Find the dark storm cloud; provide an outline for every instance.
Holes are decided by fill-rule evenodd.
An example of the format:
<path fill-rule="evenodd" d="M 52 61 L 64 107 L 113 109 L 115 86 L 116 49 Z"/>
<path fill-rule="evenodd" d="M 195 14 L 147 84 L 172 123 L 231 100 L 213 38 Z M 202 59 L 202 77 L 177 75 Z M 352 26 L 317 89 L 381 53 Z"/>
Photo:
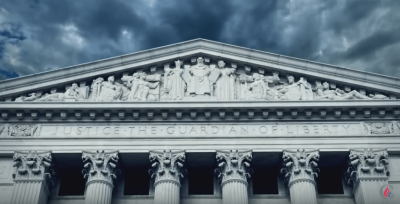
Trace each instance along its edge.
<path fill-rule="evenodd" d="M 382 1 L 368 0 L 336 1 L 304 0 L 252 0 L 246 1 L 238 0 L 224 1 L 206 0 L 198 1 L 176 0 L 163 1 L 159 0 L 148 0 L 78 1 L 60 0 L 56 1 L 44 0 L 29 1 L 25 0 L 0 0 L 0 79 L 26 75 L 142 50 L 198 38 L 203 38 L 290 56 L 400 77 L 400 61 L 398 56 L 400 52 L 399 21 L 400 0 Z"/>

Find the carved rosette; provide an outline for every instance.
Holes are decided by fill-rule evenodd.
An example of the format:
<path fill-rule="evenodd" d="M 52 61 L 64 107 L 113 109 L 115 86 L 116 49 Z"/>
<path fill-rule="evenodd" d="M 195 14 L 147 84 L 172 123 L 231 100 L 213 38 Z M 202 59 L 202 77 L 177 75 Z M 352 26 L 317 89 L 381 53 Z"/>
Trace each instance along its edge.
<path fill-rule="evenodd" d="M 370 179 L 387 180 L 389 175 L 388 167 L 389 161 L 387 150 L 378 150 L 367 149 L 363 150 L 351 150 L 349 155 L 348 170 L 347 168 L 345 179 L 348 185 L 352 185 L 354 186 L 358 183 L 360 179 Z"/>
<path fill-rule="evenodd" d="M 217 174 L 222 186 L 230 182 L 235 181 L 241 182 L 247 185 L 247 178 L 251 178 L 252 168 L 251 170 L 250 165 L 252 158 L 252 150 L 242 151 L 235 150 L 227 151 L 222 151 L 218 150 L 216 156 L 218 167 L 215 171 L 216 175 Z"/>
<path fill-rule="evenodd" d="M 82 155 L 82 159 L 84 164 L 84 168 L 82 172 L 87 180 L 86 186 L 93 182 L 102 182 L 107 184 L 113 187 L 113 181 L 118 177 L 115 175 L 119 173 L 119 169 L 117 169 L 118 159 L 119 161 L 118 151 L 114 151 L 108 152 L 97 150 L 96 152 L 92 152 L 84 151 Z"/>
<path fill-rule="evenodd" d="M 184 150 L 178 151 L 164 150 L 163 152 L 157 151 L 150 151 L 149 159 L 151 164 L 151 168 L 148 173 L 151 175 L 151 179 L 154 179 L 154 187 L 161 183 L 166 182 L 171 182 L 175 183 L 180 187 L 180 179 L 184 178 L 183 172 L 187 171 L 183 169 L 185 160 L 186 159 Z"/>
<path fill-rule="evenodd" d="M 50 151 L 42 152 L 30 151 L 26 152 L 22 152 L 16 151 L 13 157 L 13 167 L 15 167 L 15 172 L 13 175 L 14 180 L 38 180 L 42 179 L 46 181 L 46 183 L 52 185 L 54 182 L 55 174 L 52 168 L 52 159 Z"/>
<path fill-rule="evenodd" d="M 287 182 L 289 187 L 295 183 L 299 181 L 307 181 L 313 183 L 315 186 L 315 180 L 313 179 L 318 177 L 319 170 L 317 162 L 319 161 L 319 150 L 306 151 L 303 149 L 299 149 L 296 151 L 284 150 L 283 155 L 283 167 L 281 170 L 281 174 L 283 174 L 285 178 L 285 182 Z"/>

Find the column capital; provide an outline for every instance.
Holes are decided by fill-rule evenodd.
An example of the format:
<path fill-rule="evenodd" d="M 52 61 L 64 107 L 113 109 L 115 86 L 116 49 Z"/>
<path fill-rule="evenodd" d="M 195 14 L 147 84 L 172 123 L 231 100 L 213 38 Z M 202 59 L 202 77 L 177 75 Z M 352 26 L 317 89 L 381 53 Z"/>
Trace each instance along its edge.
<path fill-rule="evenodd" d="M 13 157 L 13 167 L 15 167 L 15 172 L 13 175 L 14 181 L 18 182 L 19 181 L 31 181 L 29 180 L 35 181 L 44 180 L 48 184 L 53 184 L 55 176 L 55 174 L 52 168 L 52 159 L 50 151 L 41 152 L 33 151 L 15 151 Z"/>
<path fill-rule="evenodd" d="M 287 150 L 283 150 L 283 167 L 281 170 L 281 174 L 284 174 L 285 180 L 288 184 L 290 186 L 295 183 L 299 181 L 307 181 L 313 183 L 315 186 L 315 182 L 314 178 L 318 177 L 319 170 L 317 162 L 319 161 L 319 150 L 313 150 L 307 151 L 303 149 L 298 149 L 297 151 Z"/>
<path fill-rule="evenodd" d="M 118 156 L 118 151 L 112 151 L 106 152 L 103 150 L 97 150 L 96 152 L 84 151 L 82 153 L 82 159 L 84 164 L 84 168 L 82 171 L 84 177 L 87 181 L 86 186 L 93 182 L 103 182 L 113 187 L 113 179 L 117 178 L 116 174 L 119 173 L 119 169 L 116 168 L 118 164 L 119 157 Z"/>
<path fill-rule="evenodd" d="M 150 151 L 149 159 L 151 164 L 151 168 L 148 173 L 151 175 L 151 179 L 155 180 L 154 186 L 156 186 L 160 183 L 165 182 L 171 182 L 176 184 L 180 187 L 180 179 L 184 178 L 183 174 L 184 170 L 183 167 L 186 159 L 184 150 L 176 151 L 167 150 L 161 151 L 156 151 Z"/>
<path fill-rule="evenodd" d="M 252 173 L 252 169 L 250 168 L 250 164 L 252 160 L 252 150 L 241 151 L 235 150 L 225 151 L 221 150 L 217 150 L 216 154 L 216 158 L 218 166 L 218 168 L 214 170 L 217 174 L 222 186 L 231 181 L 235 181 L 242 182 L 247 186 L 247 178 L 251 178 L 250 173 Z"/>
<path fill-rule="evenodd" d="M 379 149 L 375 150 L 367 148 L 363 150 L 350 150 L 350 153 L 348 163 L 348 170 L 347 168 L 345 179 L 348 185 L 353 185 L 353 188 L 361 180 L 368 180 L 372 179 L 377 180 L 388 180 L 389 174 L 388 166 L 389 164 L 389 157 L 388 153 L 386 149 Z"/>

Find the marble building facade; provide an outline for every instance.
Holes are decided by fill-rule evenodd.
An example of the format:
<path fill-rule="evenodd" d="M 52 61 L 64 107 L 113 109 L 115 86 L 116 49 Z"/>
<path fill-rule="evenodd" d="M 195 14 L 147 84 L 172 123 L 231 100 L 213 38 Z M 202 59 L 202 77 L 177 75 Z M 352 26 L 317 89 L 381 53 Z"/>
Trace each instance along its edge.
<path fill-rule="evenodd" d="M 353 204 L 400 203 L 400 79 L 264 52 L 201 39 L 197 39 L 167 46 L 0 82 L 0 203 L 76 204 L 81 203 L 128 204 L 132 203 L 165 204 L 191 203 L 230 204 L 293 203 L 302 204 L 345 203 Z"/>

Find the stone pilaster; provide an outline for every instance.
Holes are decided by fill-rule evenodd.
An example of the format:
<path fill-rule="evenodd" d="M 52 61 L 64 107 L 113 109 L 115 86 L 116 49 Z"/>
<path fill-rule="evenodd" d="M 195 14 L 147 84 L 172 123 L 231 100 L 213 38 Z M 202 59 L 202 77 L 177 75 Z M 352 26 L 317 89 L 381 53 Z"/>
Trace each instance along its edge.
<path fill-rule="evenodd" d="M 217 151 L 216 156 L 218 167 L 215 171 L 218 175 L 218 177 L 221 183 L 223 204 L 248 204 L 248 196 L 247 189 L 248 185 L 247 178 L 250 178 L 250 163 L 252 159 L 252 150 L 244 151 L 232 150 L 230 151 Z"/>
<path fill-rule="evenodd" d="M 103 151 L 91 152 L 84 151 L 82 157 L 84 163 L 84 167 L 83 171 L 84 177 L 87 181 L 86 183 L 85 204 L 111 204 L 112 196 L 113 184 L 113 180 L 117 178 L 116 174 L 119 173 L 119 169 L 116 168 L 119 160 L 118 151 L 113 151 L 107 152 Z"/>
<path fill-rule="evenodd" d="M 51 151 L 43 152 L 30 151 L 28 152 L 22 152 L 16 151 L 13 156 L 15 171 L 13 175 L 14 179 L 14 189 L 11 201 L 11 204 L 46 204 L 48 199 L 49 191 L 49 187 L 53 185 L 54 179 L 55 174 L 51 167 L 52 162 Z"/>
<path fill-rule="evenodd" d="M 151 168 L 148 172 L 151 174 L 151 178 L 154 179 L 154 185 L 155 189 L 154 196 L 154 204 L 180 204 L 180 189 L 181 185 L 180 181 L 183 177 L 183 168 L 185 160 L 185 151 L 174 151 L 166 150 L 162 152 L 156 151 L 150 151 L 149 159 L 151 164 Z"/>
<path fill-rule="evenodd" d="M 363 150 L 351 150 L 349 157 L 348 168 L 346 172 L 346 177 L 345 177 L 347 184 L 353 186 L 353 192 L 355 200 L 357 204 L 370 204 L 383 203 L 381 204 L 389 203 L 390 199 L 386 199 L 392 196 L 388 193 L 385 199 L 385 197 L 383 188 L 388 185 L 389 174 L 388 167 L 389 161 L 388 154 L 386 150 L 378 150 L 367 149 Z"/>
<path fill-rule="evenodd" d="M 319 159 L 319 154 L 318 150 L 306 151 L 303 149 L 299 149 L 296 151 L 284 150 L 283 155 L 283 167 L 280 172 L 283 174 L 288 185 L 289 186 L 291 203 L 294 204 L 317 204 L 317 196 L 315 179 L 314 178 L 318 177 L 319 169 L 317 168 Z"/>

